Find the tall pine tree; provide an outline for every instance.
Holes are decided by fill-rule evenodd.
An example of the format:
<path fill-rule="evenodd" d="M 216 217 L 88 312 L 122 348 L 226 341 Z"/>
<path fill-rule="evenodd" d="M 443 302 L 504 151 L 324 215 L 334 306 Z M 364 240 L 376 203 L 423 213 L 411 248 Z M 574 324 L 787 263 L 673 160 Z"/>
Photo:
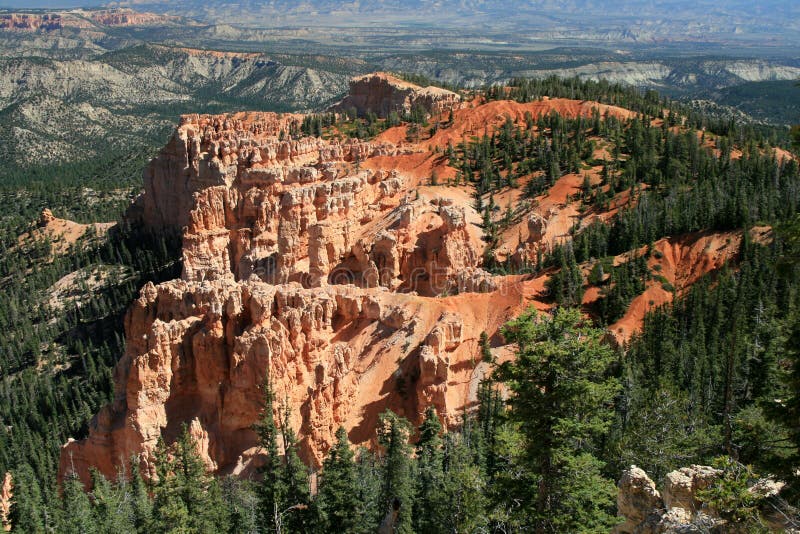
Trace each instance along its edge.
<path fill-rule="evenodd" d="M 413 532 L 412 516 L 413 512 L 413 488 L 411 448 L 409 444 L 410 428 L 408 421 L 387 410 L 381 415 L 378 427 L 378 442 L 384 450 L 384 455 L 382 465 L 382 484 L 380 502 L 383 515 L 381 521 L 381 529 L 388 528 L 397 533 L 408 534 Z"/>
<path fill-rule="evenodd" d="M 416 458 L 418 475 L 414 508 L 414 521 L 415 531 L 423 534 L 441 532 L 442 528 L 440 521 L 439 507 L 444 484 L 444 455 L 442 449 L 442 440 L 440 436 L 442 426 L 434 407 L 430 406 L 426 411 L 424 420 L 419 429 L 420 436 L 416 446 Z"/>
<path fill-rule="evenodd" d="M 538 532 L 607 531 L 614 523 L 616 484 L 600 475 L 604 464 L 599 458 L 602 440 L 608 433 L 613 417 L 612 405 L 619 388 L 618 381 L 609 375 L 609 369 L 616 359 L 613 351 L 600 341 L 604 331 L 586 326 L 578 310 L 558 309 L 553 317 L 537 315 L 535 309 L 525 313 L 504 328 L 504 335 L 508 341 L 517 345 L 517 358 L 498 367 L 496 378 L 505 382 L 511 393 L 509 418 L 516 423 L 523 438 L 523 449 L 519 457 L 520 467 L 526 471 L 526 476 L 518 478 L 510 488 L 525 505 L 522 511 L 528 527 Z"/>
<path fill-rule="evenodd" d="M 357 471 L 353 453 L 345 429 L 341 426 L 336 433 L 336 442 L 330 450 L 323 464 L 323 468 L 319 481 L 319 489 L 316 499 L 316 505 L 321 528 L 326 532 L 335 532 L 345 534 L 356 534 L 363 531 L 364 522 L 366 518 L 362 516 L 358 491 Z"/>
<path fill-rule="evenodd" d="M 284 508 L 287 490 L 284 480 L 282 463 L 278 448 L 278 430 L 274 415 L 274 395 L 267 375 L 262 386 L 263 398 L 263 404 L 260 417 L 254 428 L 258 435 L 259 445 L 266 454 L 266 460 L 260 471 L 262 478 L 257 488 L 259 499 L 259 516 L 262 529 L 267 532 L 276 532 L 280 525 L 280 515 Z"/>
<path fill-rule="evenodd" d="M 184 424 L 182 431 L 171 450 L 160 440 L 157 452 L 157 466 L 158 482 L 154 490 L 153 516 L 150 531 L 155 532 L 225 532 L 229 526 L 229 518 L 218 482 L 206 474 L 206 469 L 196 450 L 196 444 Z"/>
<path fill-rule="evenodd" d="M 309 509 L 311 498 L 310 494 L 308 469 L 299 457 L 298 453 L 297 438 L 290 424 L 290 409 L 287 400 L 285 404 L 282 431 L 284 447 L 284 457 L 282 473 L 283 484 L 286 490 L 285 509 L 279 511 L 279 519 L 282 527 L 288 532 L 306 532 L 312 530 L 309 524 L 311 520 Z"/>

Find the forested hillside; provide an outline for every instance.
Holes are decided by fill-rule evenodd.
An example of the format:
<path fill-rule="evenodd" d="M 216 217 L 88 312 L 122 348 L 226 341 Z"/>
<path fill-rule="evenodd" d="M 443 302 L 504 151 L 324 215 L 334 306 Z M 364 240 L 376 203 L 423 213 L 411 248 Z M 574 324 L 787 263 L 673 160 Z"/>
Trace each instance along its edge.
<path fill-rule="evenodd" d="M 389 410 L 381 416 L 369 447 L 353 448 L 344 427 L 315 473 L 302 462 L 287 400 L 276 397 L 268 377 L 263 386 L 263 412 L 254 428 L 266 458 L 257 478 L 210 477 L 187 428 L 174 443 L 160 443 L 154 473 L 141 473 L 134 458 L 113 482 L 97 474 L 90 489 L 68 474 L 59 493 L 55 473 L 59 446 L 69 437 L 83 437 L 91 414 L 109 399 L 111 368 L 122 352 L 121 314 L 145 281 L 177 277 L 177 239 L 119 229 L 102 238 L 89 236 L 58 256 L 47 241 L 21 245 L 17 238 L 44 206 L 62 216 L 85 222 L 118 217 L 127 194 L 117 195 L 118 186 L 139 187 L 125 165 L 93 168 L 100 200 L 90 204 L 80 184 L 86 170 L 61 169 L 59 182 L 44 176 L 28 189 L 22 175 L 3 192 L 2 202 L 20 214 L 4 218 L 0 352 L 0 472 L 12 471 L 15 487 L 9 522 L 15 532 L 370 532 L 383 528 L 399 532 L 607 532 L 618 523 L 615 484 L 622 470 L 635 463 L 656 478 L 682 466 L 718 462 L 725 475 L 702 499 L 745 531 L 764 531 L 774 509 L 785 515 L 784 527 L 797 525 L 798 400 L 800 396 L 799 246 L 800 171 L 787 130 L 754 127 L 709 118 L 659 96 L 612 84 L 550 78 L 543 80 L 518 79 L 467 97 L 494 102 L 531 102 L 554 98 L 593 101 L 627 110 L 572 117 L 554 113 L 516 121 L 507 116 L 495 129 L 476 125 L 440 153 L 449 168 L 447 178 L 431 175 L 430 188 L 469 190 L 485 245 L 482 267 L 498 276 L 545 277 L 547 314 L 532 309 L 506 324 L 499 335 L 515 356 L 501 361 L 484 331 L 476 358 L 489 368 L 474 403 L 447 432 L 433 407 L 418 427 Z M 401 131 L 410 144 L 454 132 L 454 115 L 433 120 L 418 110 L 401 117 L 313 115 L 287 137 L 348 135 L 368 139 Z M 568 176 L 583 177 L 582 185 L 563 202 L 576 210 L 556 245 L 527 258 L 506 246 L 521 224 Z M 678 286 L 666 279 L 663 240 L 719 236 L 721 249 L 736 237 L 742 244 L 730 261 Z M 126 273 L 61 310 L 46 304 L 48 291 L 63 275 L 95 269 Z M 633 337 L 615 337 L 614 326 L 630 313 L 631 303 L 654 288 L 670 295 L 661 307 L 650 301 Z M 787 482 L 779 497 L 754 498 L 734 475 L 747 471 Z M 143 161 L 130 156 L 130 167 Z"/>
<path fill-rule="evenodd" d="M 12 171 L 19 167 L 27 172 L 32 167 L 110 158 L 109 149 L 124 158 L 137 146 L 158 148 L 179 114 L 230 111 L 243 109 L 285 111 L 320 108 L 332 102 L 346 90 L 347 76 L 359 72 L 361 62 L 316 56 L 223 52 L 143 44 L 69 59 L 25 55 L 0 58 L 0 161 Z M 8 53 L 25 54 L 11 45 Z"/>
<path fill-rule="evenodd" d="M 147 235 L 114 229 L 107 235 L 96 235 L 92 230 L 71 245 L 61 236 L 35 232 L 41 210 L 50 208 L 56 216 L 82 223 L 117 220 L 141 185 L 141 169 L 150 153 L 144 152 L 108 153 L 104 159 L 56 166 L 44 166 L 6 174 L 0 191 L 2 255 L 0 266 L 0 322 L 3 328 L 0 337 L 0 422 L 0 469 L 9 469 L 24 463 L 30 466 L 38 481 L 54 480 L 59 448 L 69 436 L 83 433 L 90 418 L 110 398 L 113 367 L 123 350 L 122 315 L 144 281 L 171 278 L 181 271 L 177 259 L 179 241 L 174 237 Z M 60 281 L 67 281 L 71 297 L 61 302 L 53 299 Z M 53 485 L 43 483 L 44 496 L 52 498 Z"/>

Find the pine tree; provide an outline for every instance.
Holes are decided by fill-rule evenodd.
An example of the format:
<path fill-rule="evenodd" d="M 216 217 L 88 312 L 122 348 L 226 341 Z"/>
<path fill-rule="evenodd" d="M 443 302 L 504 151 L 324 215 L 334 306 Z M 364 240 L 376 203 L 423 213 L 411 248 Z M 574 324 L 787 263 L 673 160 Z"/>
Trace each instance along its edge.
<path fill-rule="evenodd" d="M 478 456 L 479 462 L 487 478 L 492 482 L 501 466 L 501 459 L 499 458 L 497 437 L 505 418 L 504 402 L 499 389 L 491 379 L 483 379 L 479 385 L 478 392 L 478 400 L 479 404 L 477 418 L 477 422 L 479 426 L 480 448 Z"/>
<path fill-rule="evenodd" d="M 230 532 L 237 534 L 259 534 L 258 496 L 252 481 L 239 478 L 234 476 L 228 476 L 221 480 L 221 486 L 223 497 L 230 514 Z"/>
<path fill-rule="evenodd" d="M 642 468 L 655 480 L 660 480 L 669 472 L 679 467 L 708 461 L 715 444 L 719 442 L 719 428 L 708 425 L 703 418 L 692 412 L 687 395 L 675 388 L 664 385 L 655 391 L 638 388 L 627 389 L 621 402 L 627 404 L 624 424 L 610 452 L 609 457 L 620 459 L 614 471 L 620 471 L 633 464 Z"/>
<path fill-rule="evenodd" d="M 413 510 L 413 486 L 411 452 L 408 442 L 410 435 L 410 425 L 406 420 L 388 410 L 380 416 L 378 431 L 378 442 L 384 450 L 384 455 L 382 465 L 382 485 L 380 495 L 380 501 L 382 513 L 382 528 L 391 528 L 395 533 L 406 534 L 413 532 L 412 516 Z"/>
<path fill-rule="evenodd" d="M 358 513 L 362 520 L 362 527 L 361 532 L 371 533 L 380 525 L 385 516 L 385 511 L 381 499 L 382 477 L 382 465 L 375 451 L 371 451 L 364 447 L 360 447 L 356 454 L 356 472 L 358 505 Z"/>
<path fill-rule="evenodd" d="M 555 258 L 556 264 L 559 268 L 558 272 L 554 273 L 546 282 L 546 286 L 556 302 L 561 306 L 568 307 L 580 306 L 583 298 L 583 274 L 576 260 L 572 243 L 568 243 L 557 248 Z"/>
<path fill-rule="evenodd" d="M 489 363 L 493 362 L 493 356 L 491 350 L 491 346 L 489 340 L 488 334 L 483 330 L 480 335 L 480 339 L 479 341 L 481 349 L 481 357 L 484 362 Z"/>
<path fill-rule="evenodd" d="M 329 451 L 324 462 L 319 484 L 319 491 L 315 500 L 321 529 L 327 532 L 335 532 L 345 534 L 355 534 L 363 531 L 365 519 L 361 513 L 358 491 L 357 469 L 345 428 L 341 427 L 336 432 L 336 442 Z"/>
<path fill-rule="evenodd" d="M 92 470 L 92 499 L 93 523 L 98 533 L 132 534 L 137 533 L 128 485 L 122 472 L 118 477 L 119 482 L 115 485 L 110 482 L 98 471 Z"/>
<path fill-rule="evenodd" d="M 169 456 L 170 452 L 164 440 L 160 436 L 156 449 L 156 471 L 158 478 L 154 491 L 153 509 L 150 524 L 147 529 L 154 532 L 189 532 L 189 514 L 185 503 L 179 494 L 179 489 L 169 481 L 174 478 L 173 466 Z"/>
<path fill-rule="evenodd" d="M 488 486 L 482 469 L 475 462 L 475 456 L 463 435 L 449 434 L 445 441 L 444 470 L 441 487 L 432 502 L 438 519 L 438 529 L 430 532 L 480 532 L 486 529 L 488 520 L 486 516 Z"/>
<path fill-rule="evenodd" d="M 289 532 L 305 532 L 310 530 L 308 524 L 310 520 L 309 514 L 310 494 L 308 469 L 299 457 L 297 450 L 297 440 L 293 430 L 290 425 L 290 409 L 287 401 L 285 406 L 282 430 L 284 449 L 284 459 L 282 473 L 283 485 L 286 489 L 285 508 L 279 511 L 282 527 Z"/>
<path fill-rule="evenodd" d="M 415 532 L 424 533 L 432 533 L 441 532 L 443 527 L 440 522 L 439 509 L 444 482 L 444 459 L 440 434 L 443 428 L 434 407 L 430 405 L 425 413 L 425 418 L 419 429 L 420 436 L 416 446 L 417 478 L 417 485 L 414 506 L 414 522 Z"/>
<path fill-rule="evenodd" d="M 152 530 L 156 532 L 216 532 L 228 530 L 229 518 L 218 483 L 206 474 L 204 465 L 197 453 L 195 443 L 185 425 L 171 451 L 160 438 L 157 448 L 157 466 L 158 482 L 154 491 Z"/>
<path fill-rule="evenodd" d="M 586 326 L 577 310 L 558 309 L 553 317 L 539 317 L 534 309 L 506 325 L 503 332 L 506 339 L 517 345 L 517 358 L 498 367 L 496 379 L 505 381 L 511 392 L 509 418 L 518 425 L 523 439 L 523 449 L 519 460 L 527 475 L 511 483 L 512 498 L 530 498 L 524 510 L 529 527 L 539 532 L 586 531 L 607 531 L 614 523 L 615 483 L 601 476 L 603 463 L 598 457 L 602 440 L 608 433 L 613 417 L 611 407 L 619 388 L 618 381 L 607 374 L 615 358 L 613 351 L 601 342 L 603 331 Z"/>
<path fill-rule="evenodd" d="M 259 509 L 260 523 L 266 532 L 275 532 L 280 524 L 280 514 L 284 507 L 287 491 L 284 481 L 282 461 L 278 449 L 278 430 L 275 422 L 273 409 L 274 405 L 274 396 L 267 376 L 262 386 L 263 396 L 263 405 L 259 420 L 254 426 L 258 435 L 259 445 L 266 454 L 266 460 L 260 471 L 262 479 L 257 488 L 259 496 Z"/>
<path fill-rule="evenodd" d="M 99 531 L 92 513 L 92 507 L 83 485 L 79 478 L 74 473 L 67 476 L 63 484 L 63 493 L 61 498 L 63 511 L 59 527 L 59 531 L 91 534 Z"/>
<path fill-rule="evenodd" d="M 143 532 L 152 520 L 152 503 L 148 494 L 148 489 L 141 475 L 139 458 L 132 456 L 130 463 L 131 472 L 129 489 L 130 495 L 134 526 L 138 532 Z"/>
<path fill-rule="evenodd" d="M 800 461 L 800 319 L 795 315 L 790 324 L 790 334 L 786 343 L 786 352 L 791 368 L 785 380 L 788 387 L 788 393 L 787 398 L 774 401 L 768 406 L 769 414 L 775 422 L 785 425 L 789 442 L 793 447 L 792 451 L 787 451 L 783 460 L 778 465 L 776 473 L 789 483 L 789 487 L 786 493 L 793 503 L 800 503 L 800 477 L 797 471 L 797 466 Z"/>
<path fill-rule="evenodd" d="M 226 532 L 230 530 L 231 522 L 230 512 L 224 497 L 222 488 L 220 482 L 217 478 L 211 478 L 207 483 L 203 497 L 199 509 L 192 509 L 192 513 L 197 515 L 197 519 L 195 522 L 195 527 L 198 532 Z"/>
<path fill-rule="evenodd" d="M 765 403 L 768 417 L 775 423 L 784 427 L 789 447 L 783 451 L 782 458 L 776 462 L 776 473 L 788 483 L 788 489 L 784 492 L 794 505 L 800 503 L 800 476 L 797 471 L 797 466 L 800 462 L 800 313 L 795 309 L 786 321 L 787 334 L 783 343 L 784 365 L 788 370 L 782 378 L 785 394 L 778 399 L 773 399 Z M 782 280 L 792 281 L 797 279 L 800 256 L 800 215 L 794 215 L 793 219 L 779 227 L 779 236 L 786 245 L 778 261 L 778 274 Z"/>
<path fill-rule="evenodd" d="M 20 532 L 34 534 L 44 533 L 50 529 L 45 519 L 47 513 L 40 487 L 33 470 L 29 464 L 22 464 L 13 472 L 14 492 L 10 515 L 10 520 L 15 532 Z"/>

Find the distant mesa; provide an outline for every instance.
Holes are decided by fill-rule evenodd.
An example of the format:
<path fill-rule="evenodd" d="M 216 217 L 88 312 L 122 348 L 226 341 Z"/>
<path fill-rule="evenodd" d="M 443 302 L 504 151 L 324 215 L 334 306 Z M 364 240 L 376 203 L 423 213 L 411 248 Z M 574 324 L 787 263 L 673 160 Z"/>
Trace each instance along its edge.
<path fill-rule="evenodd" d="M 137 12 L 131 9 L 110 9 L 108 10 L 94 11 L 91 15 L 91 19 L 98 24 L 105 26 L 128 26 L 149 25 L 163 23 L 177 17 L 169 17 L 152 13 L 143 13 Z"/>
<path fill-rule="evenodd" d="M 36 30 L 40 29 L 50 31 L 63 28 L 63 20 L 60 14 L 46 14 L 42 15 L 24 14 L 15 14 L 6 14 L 0 15 L 0 29 L 32 30 Z"/>
<path fill-rule="evenodd" d="M 330 108 L 333 112 L 347 112 L 355 108 L 359 116 L 363 116 L 370 112 L 374 113 L 381 118 L 386 118 L 390 113 L 395 112 L 402 115 L 410 113 L 414 107 L 420 107 L 433 116 L 458 106 L 462 100 L 459 94 L 435 86 L 421 87 L 385 72 L 376 72 L 351 79 L 349 94 L 341 101 Z"/>
<path fill-rule="evenodd" d="M 143 13 L 128 9 L 106 9 L 89 11 L 75 10 L 40 14 L 19 12 L 0 15 L 0 30 L 43 31 L 47 32 L 59 30 L 65 28 L 90 28 L 94 25 L 105 26 L 134 26 L 157 25 L 177 21 L 178 17 L 167 16 L 151 13 Z"/>

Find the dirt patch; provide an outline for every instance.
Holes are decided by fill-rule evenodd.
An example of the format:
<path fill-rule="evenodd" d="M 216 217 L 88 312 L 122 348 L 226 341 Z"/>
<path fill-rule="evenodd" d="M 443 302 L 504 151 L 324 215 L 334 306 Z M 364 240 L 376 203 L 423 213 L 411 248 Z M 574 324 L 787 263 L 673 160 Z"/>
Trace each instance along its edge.
<path fill-rule="evenodd" d="M 63 310 L 74 305 L 80 307 L 87 302 L 92 296 L 106 287 L 113 281 L 118 281 L 128 276 L 131 272 L 126 267 L 118 265 L 112 266 L 102 264 L 84 268 L 68 274 L 57 281 L 47 290 L 48 296 L 48 304 L 51 309 L 57 311 Z"/>
<path fill-rule="evenodd" d="M 49 210 L 45 208 L 35 228 L 19 236 L 18 241 L 18 247 L 23 248 L 34 242 L 49 240 L 52 247 L 52 253 L 60 255 L 68 252 L 71 247 L 84 237 L 103 237 L 116 223 L 99 223 L 83 224 L 68 220 L 54 217 Z"/>

